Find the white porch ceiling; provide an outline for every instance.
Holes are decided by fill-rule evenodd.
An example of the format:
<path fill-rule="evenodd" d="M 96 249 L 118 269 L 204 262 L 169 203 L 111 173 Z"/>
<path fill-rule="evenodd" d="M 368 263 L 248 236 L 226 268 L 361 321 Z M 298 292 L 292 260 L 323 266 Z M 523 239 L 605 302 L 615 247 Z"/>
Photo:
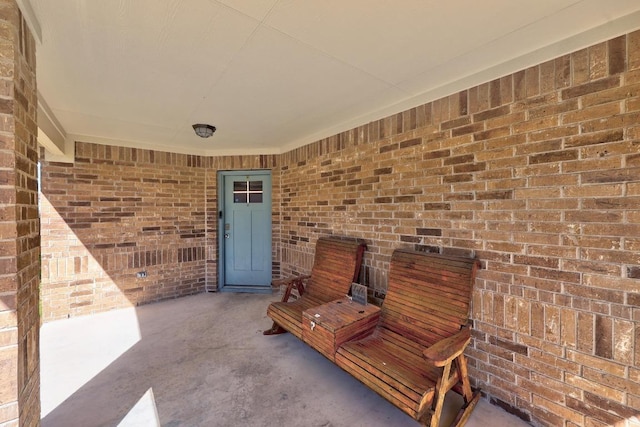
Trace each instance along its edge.
<path fill-rule="evenodd" d="M 32 28 L 41 34 L 37 49 L 37 74 L 43 132 L 52 140 L 83 141 L 205 155 L 276 154 L 380 118 L 598 42 L 640 28 L 640 1 L 632 0 L 274 0 L 18 0 Z M 210 139 L 196 137 L 190 125 L 203 122 L 219 128 Z"/>

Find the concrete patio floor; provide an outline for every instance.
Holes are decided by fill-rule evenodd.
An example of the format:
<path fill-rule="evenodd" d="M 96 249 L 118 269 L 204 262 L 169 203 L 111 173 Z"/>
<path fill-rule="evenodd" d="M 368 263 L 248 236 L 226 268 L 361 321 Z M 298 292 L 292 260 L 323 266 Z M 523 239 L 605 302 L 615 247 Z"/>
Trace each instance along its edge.
<path fill-rule="evenodd" d="M 277 299 L 277 295 L 217 293 L 196 295 L 144 306 L 47 323 L 41 329 L 41 390 L 43 427 L 142 426 L 325 426 L 407 427 L 420 425 L 290 334 L 264 337 L 261 332 L 272 324 L 265 313 L 269 302 Z M 524 422 L 482 399 L 468 423 L 469 427 L 528 426 Z M 450 404 L 458 396 L 448 396 Z"/>

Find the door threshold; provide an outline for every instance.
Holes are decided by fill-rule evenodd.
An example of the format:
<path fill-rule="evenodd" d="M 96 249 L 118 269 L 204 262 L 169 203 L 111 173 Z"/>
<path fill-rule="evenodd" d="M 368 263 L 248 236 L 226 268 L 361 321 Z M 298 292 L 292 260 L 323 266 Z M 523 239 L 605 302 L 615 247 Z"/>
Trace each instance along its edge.
<path fill-rule="evenodd" d="M 251 293 L 273 293 L 273 289 L 271 285 L 228 285 L 224 286 L 219 290 L 222 292 Z"/>

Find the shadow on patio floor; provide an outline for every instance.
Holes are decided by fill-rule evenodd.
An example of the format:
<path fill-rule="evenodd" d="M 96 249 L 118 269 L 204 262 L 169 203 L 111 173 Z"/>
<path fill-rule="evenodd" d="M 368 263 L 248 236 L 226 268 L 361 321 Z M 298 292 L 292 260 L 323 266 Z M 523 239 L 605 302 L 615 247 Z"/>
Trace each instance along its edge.
<path fill-rule="evenodd" d="M 196 295 L 139 307 L 49 323 L 42 326 L 41 349 L 43 427 L 142 426 L 336 426 L 417 426 L 417 423 L 292 335 L 263 336 L 261 332 L 272 324 L 265 314 L 268 303 L 277 297 L 272 295 L 218 293 Z M 482 400 L 466 426 L 523 426 L 527 424 Z"/>

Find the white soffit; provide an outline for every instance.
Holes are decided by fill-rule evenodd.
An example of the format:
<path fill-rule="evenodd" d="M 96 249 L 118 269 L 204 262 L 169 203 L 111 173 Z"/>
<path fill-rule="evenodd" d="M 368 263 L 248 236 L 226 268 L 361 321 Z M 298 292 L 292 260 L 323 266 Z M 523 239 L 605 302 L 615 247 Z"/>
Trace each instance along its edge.
<path fill-rule="evenodd" d="M 19 0 L 31 28 L 40 28 L 42 41 L 37 47 L 37 79 L 41 99 L 69 139 L 203 155 L 278 154 L 314 141 L 636 29 L 640 27 L 640 0 L 539 0 L 527 2 L 508 0 L 379 0 L 321 1 L 289 0 Z M 219 128 L 212 138 L 202 139 L 193 134 L 191 123 L 206 122 Z"/>

